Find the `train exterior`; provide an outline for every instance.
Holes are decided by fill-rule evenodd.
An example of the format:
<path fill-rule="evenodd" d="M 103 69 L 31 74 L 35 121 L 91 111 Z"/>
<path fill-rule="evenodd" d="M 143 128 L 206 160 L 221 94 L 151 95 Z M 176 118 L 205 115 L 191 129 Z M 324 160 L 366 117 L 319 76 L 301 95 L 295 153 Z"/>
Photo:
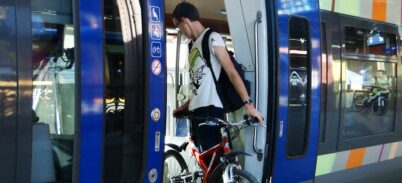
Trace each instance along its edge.
<path fill-rule="evenodd" d="M 0 0 L 0 148 L 0 182 L 171 182 L 165 173 L 169 163 L 163 161 L 164 152 L 170 149 L 164 143 L 180 144 L 188 138 L 188 120 L 173 118 L 172 111 L 191 97 L 187 70 L 188 42 L 173 25 L 171 18 L 172 10 L 180 0 Z M 402 182 L 402 63 L 401 58 L 402 2 L 398 0 L 217 0 L 206 1 L 186 0 L 199 8 L 202 22 L 221 33 L 228 49 L 234 52 L 237 61 L 244 65 L 246 79 L 250 82 L 250 94 L 258 110 L 263 114 L 267 128 L 257 127 L 247 128 L 238 133 L 232 143 L 234 150 L 244 151 L 252 155 L 239 158 L 241 166 L 256 177 L 259 182 Z M 187 151 L 181 154 L 191 171 L 197 171 L 197 165 Z M 227 120 L 243 119 L 244 109 L 227 115 Z"/>
<path fill-rule="evenodd" d="M 321 109 L 327 109 L 321 112 L 320 144 L 315 176 L 315 182 L 402 182 L 401 170 L 402 161 L 401 122 L 400 93 L 401 89 L 400 78 L 401 49 L 400 45 L 401 21 L 401 1 L 390 0 L 386 1 L 344 1 L 340 0 L 332 1 L 320 1 L 321 15 L 322 58 L 322 89 L 321 98 L 327 98 L 321 101 Z M 389 100 L 387 112 L 383 114 L 372 116 L 373 108 L 368 113 L 364 111 L 367 105 L 359 105 L 359 96 L 365 96 L 369 88 L 366 84 L 369 77 L 370 69 L 384 70 L 388 78 L 392 79 L 392 89 Z M 360 31 L 368 31 L 366 43 L 367 47 L 366 53 L 357 50 L 358 44 L 352 43 L 358 39 L 350 37 L 352 33 L 356 38 Z M 375 52 L 376 40 L 369 35 L 383 35 L 390 45 Z M 362 78 L 363 82 L 357 85 L 355 76 Z M 390 127 L 382 132 L 382 128 L 386 128 Z"/>

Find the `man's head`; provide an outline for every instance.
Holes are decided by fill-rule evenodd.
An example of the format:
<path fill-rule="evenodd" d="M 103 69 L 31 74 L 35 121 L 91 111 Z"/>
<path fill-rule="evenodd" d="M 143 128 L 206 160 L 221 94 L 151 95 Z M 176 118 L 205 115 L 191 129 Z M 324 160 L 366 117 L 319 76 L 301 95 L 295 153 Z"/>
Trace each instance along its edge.
<path fill-rule="evenodd" d="M 192 30 L 192 22 L 200 21 L 198 20 L 200 19 L 198 9 L 193 5 L 187 2 L 182 2 L 177 5 L 176 6 L 174 10 L 172 15 L 174 24 L 185 36 L 191 39 L 193 39 Z"/>
<path fill-rule="evenodd" d="M 199 19 L 199 13 L 197 8 L 193 5 L 187 2 L 182 2 L 177 5 L 176 6 L 174 10 L 172 15 L 173 19 L 175 19 L 179 21 L 182 19 L 180 18 L 187 18 L 191 21 L 198 21 Z"/>
<path fill-rule="evenodd" d="M 376 77 L 380 78 L 384 78 L 382 77 L 386 76 L 386 72 L 383 70 L 377 70 L 376 73 Z"/>

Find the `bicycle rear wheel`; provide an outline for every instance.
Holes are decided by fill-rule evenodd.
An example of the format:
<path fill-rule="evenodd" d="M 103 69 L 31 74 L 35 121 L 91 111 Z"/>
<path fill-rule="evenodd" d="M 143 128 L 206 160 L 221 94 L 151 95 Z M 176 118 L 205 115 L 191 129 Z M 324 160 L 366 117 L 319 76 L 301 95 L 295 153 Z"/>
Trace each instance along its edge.
<path fill-rule="evenodd" d="M 164 153 L 164 162 L 163 179 L 163 183 L 173 183 L 182 182 L 177 179 L 180 179 L 181 175 L 183 175 L 183 173 L 188 173 L 188 168 L 185 161 L 181 155 L 180 154 L 180 153 L 174 150 L 169 150 Z"/>
<path fill-rule="evenodd" d="M 234 168 L 233 171 L 233 178 L 235 183 L 258 183 L 257 179 L 250 173 L 244 170 Z M 214 171 L 208 181 L 208 183 L 223 183 L 223 177 L 222 177 L 224 169 L 223 164 L 220 164 Z"/>

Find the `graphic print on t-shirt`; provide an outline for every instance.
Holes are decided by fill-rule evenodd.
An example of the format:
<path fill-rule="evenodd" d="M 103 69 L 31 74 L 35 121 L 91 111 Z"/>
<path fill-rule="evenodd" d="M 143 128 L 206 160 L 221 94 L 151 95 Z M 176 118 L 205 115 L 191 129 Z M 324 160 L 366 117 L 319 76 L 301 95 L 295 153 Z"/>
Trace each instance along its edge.
<path fill-rule="evenodd" d="M 189 106 L 189 110 L 192 111 L 201 107 L 214 106 L 219 108 L 223 108 L 223 106 L 216 90 L 216 86 L 214 80 L 211 70 L 207 65 L 207 63 L 202 54 L 202 42 L 205 32 L 209 29 L 207 29 L 194 41 L 188 57 L 188 61 L 190 80 L 190 88 L 191 94 Z M 215 76 L 219 76 L 222 68 L 214 53 L 214 47 L 225 47 L 224 41 L 220 34 L 212 31 L 209 38 L 210 56 L 209 56 L 212 68 L 215 73 Z"/>
<path fill-rule="evenodd" d="M 202 79 L 204 75 L 205 77 L 205 73 L 204 69 L 206 68 L 206 64 L 204 60 L 201 55 L 200 51 L 196 48 L 193 48 L 190 53 L 189 57 L 190 63 L 190 73 L 191 83 L 194 87 L 192 89 L 193 94 L 196 95 L 198 94 L 198 90 L 201 85 Z M 197 59 L 201 59 L 202 60 L 202 64 L 200 65 L 196 65 L 196 61 Z M 198 67 L 199 68 L 194 68 L 194 67 Z"/>

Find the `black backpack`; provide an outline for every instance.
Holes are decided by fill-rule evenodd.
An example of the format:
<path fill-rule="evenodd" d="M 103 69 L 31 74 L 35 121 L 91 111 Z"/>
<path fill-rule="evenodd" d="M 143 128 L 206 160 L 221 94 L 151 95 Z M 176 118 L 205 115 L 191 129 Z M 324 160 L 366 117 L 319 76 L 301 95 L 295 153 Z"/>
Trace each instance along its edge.
<path fill-rule="evenodd" d="M 213 31 L 209 28 L 204 35 L 202 41 L 202 55 L 211 71 L 216 86 L 217 92 L 221 101 L 225 112 L 233 112 L 240 108 L 244 105 L 244 101 L 243 101 L 231 82 L 223 67 L 221 72 L 218 80 L 217 80 L 211 64 L 210 58 L 209 37 Z M 242 64 L 238 63 L 234 57 L 234 53 L 230 51 L 227 51 L 234 66 L 242 80 L 249 94 L 250 88 L 250 81 L 246 80 L 244 74 L 246 69 Z"/>

